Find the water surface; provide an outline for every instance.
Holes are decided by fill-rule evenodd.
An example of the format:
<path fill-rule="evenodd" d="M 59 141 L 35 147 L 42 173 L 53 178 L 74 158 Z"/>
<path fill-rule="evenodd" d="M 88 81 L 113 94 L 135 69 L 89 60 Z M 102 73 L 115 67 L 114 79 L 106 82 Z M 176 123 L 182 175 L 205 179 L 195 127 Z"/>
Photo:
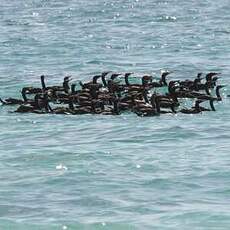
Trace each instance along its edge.
<path fill-rule="evenodd" d="M 230 224 L 229 194 L 230 194 L 229 144 L 230 132 L 229 99 L 225 97 L 230 91 L 228 87 L 222 91 L 224 100 L 216 105 L 217 112 L 205 113 L 193 116 L 180 114 L 148 118 L 140 118 L 133 114 L 124 114 L 120 116 L 110 116 L 90 115 L 76 116 L 21 114 L 7 113 L 14 107 L 0 107 L 0 170 L 0 228 L 5 230 L 18 229 L 42 230 L 81 229 L 209 229 L 228 229 Z M 106 1 L 98 0 L 94 1 L 82 0 L 74 1 L 40 0 L 36 1 L 28 0 L 9 1 L 1 0 L 0 17 L 0 93 L 2 97 L 19 96 L 21 87 L 31 85 L 40 86 L 39 75 L 46 74 L 49 85 L 60 83 L 64 75 L 71 74 L 75 81 L 88 80 L 93 75 L 105 70 L 122 71 L 132 71 L 140 75 L 146 73 L 159 77 L 160 70 L 165 69 L 173 70 L 172 79 L 182 79 L 194 77 L 199 72 L 218 71 L 222 73 L 221 83 L 229 85 L 230 59 L 229 45 L 230 39 L 230 6 L 228 0 L 214 1 L 209 0 L 199 1 L 172 0 L 168 1 L 132 0 Z M 58 169 L 61 164 L 63 169 Z"/>

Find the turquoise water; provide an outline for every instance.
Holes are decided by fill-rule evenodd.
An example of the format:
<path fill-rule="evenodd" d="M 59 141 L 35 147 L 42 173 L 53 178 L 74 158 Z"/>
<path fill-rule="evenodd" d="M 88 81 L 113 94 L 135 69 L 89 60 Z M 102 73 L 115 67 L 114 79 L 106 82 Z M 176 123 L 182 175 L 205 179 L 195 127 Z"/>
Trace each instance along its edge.
<path fill-rule="evenodd" d="M 230 93 L 229 86 L 222 91 L 224 100 L 216 105 L 217 112 L 209 112 L 197 115 L 163 115 L 159 117 L 141 118 L 133 114 L 123 114 L 119 116 L 84 115 L 80 116 L 21 114 L 8 113 L 13 107 L 0 107 L 0 170 L 0 229 L 56 230 L 97 229 L 189 229 L 229 229 L 230 223 L 230 158 L 229 151 L 230 130 L 229 99 L 225 96 Z M 25 0 L 9 1 L 1 0 L 0 15 L 0 96 L 18 96 L 21 86 L 40 85 L 39 75 L 46 74 L 49 85 L 59 83 L 64 75 L 71 74 L 75 81 L 88 79 L 94 74 L 105 70 L 122 71 L 133 71 L 138 74 L 149 73 L 159 77 L 161 69 L 173 70 L 172 79 L 182 79 L 194 77 L 199 72 L 218 71 L 222 73 L 221 83 L 229 84 L 230 61 L 230 6 L 228 0 L 214 1 L 209 0 L 199 1 L 172 0 L 168 1 L 133 0 L 105 1 L 99 0 L 93 1 L 85 0 L 71 1 Z"/>

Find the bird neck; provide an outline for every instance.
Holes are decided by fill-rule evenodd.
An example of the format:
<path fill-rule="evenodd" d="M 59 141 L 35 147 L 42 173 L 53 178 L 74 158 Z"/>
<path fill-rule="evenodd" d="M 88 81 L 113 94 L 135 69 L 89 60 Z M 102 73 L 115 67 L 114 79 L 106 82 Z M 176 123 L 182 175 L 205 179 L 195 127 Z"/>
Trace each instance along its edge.
<path fill-rule="evenodd" d="M 104 87 L 107 87 L 107 83 L 104 75 L 101 76 L 102 82 Z"/>
<path fill-rule="evenodd" d="M 205 91 L 207 95 L 210 95 L 209 87 L 208 84 L 205 84 Z"/>
<path fill-rule="evenodd" d="M 129 79 L 129 75 L 125 75 L 125 82 L 128 87 L 130 85 L 129 81 L 128 77 Z"/>
<path fill-rule="evenodd" d="M 220 92 L 220 88 L 218 87 L 216 87 L 216 94 L 217 98 L 221 98 Z"/>
<path fill-rule="evenodd" d="M 28 100 L 26 96 L 26 90 L 24 89 L 23 88 L 21 93 L 24 101 L 27 102 Z"/>
<path fill-rule="evenodd" d="M 214 106 L 214 101 L 212 100 L 210 100 L 210 106 L 212 110 L 212 111 L 216 111 L 215 107 Z"/>
<path fill-rule="evenodd" d="M 94 76 L 93 79 L 93 84 L 97 84 L 97 82 L 98 76 Z"/>
<path fill-rule="evenodd" d="M 146 103 L 149 103 L 148 95 L 146 94 L 149 93 L 145 90 L 144 89 L 143 96 Z"/>
<path fill-rule="evenodd" d="M 160 83 L 164 85 L 162 86 L 167 86 L 166 77 L 167 76 L 164 72 L 161 77 Z"/>
<path fill-rule="evenodd" d="M 70 89 L 68 81 L 64 81 L 63 84 L 64 91 L 65 93 L 69 93 L 69 89 Z"/>
<path fill-rule="evenodd" d="M 41 82 L 42 88 L 44 91 L 46 88 L 44 77 L 42 74 L 41 78 Z"/>
<path fill-rule="evenodd" d="M 75 94 L 75 89 L 76 85 L 74 84 L 72 84 L 71 87 L 71 93 L 74 94 Z"/>

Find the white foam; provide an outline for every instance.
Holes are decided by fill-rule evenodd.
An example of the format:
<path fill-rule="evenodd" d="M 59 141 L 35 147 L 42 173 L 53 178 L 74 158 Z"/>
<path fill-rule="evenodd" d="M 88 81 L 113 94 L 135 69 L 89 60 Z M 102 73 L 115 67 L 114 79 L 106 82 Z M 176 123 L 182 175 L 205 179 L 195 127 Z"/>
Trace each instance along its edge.
<path fill-rule="evenodd" d="M 56 166 L 56 170 L 68 170 L 68 169 L 65 165 L 61 164 L 60 164 Z"/>

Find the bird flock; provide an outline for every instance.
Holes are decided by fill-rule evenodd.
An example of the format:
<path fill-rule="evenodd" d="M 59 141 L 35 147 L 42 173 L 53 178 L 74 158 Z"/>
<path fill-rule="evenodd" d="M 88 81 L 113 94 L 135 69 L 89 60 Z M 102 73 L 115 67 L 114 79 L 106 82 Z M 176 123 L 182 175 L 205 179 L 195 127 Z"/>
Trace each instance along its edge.
<path fill-rule="evenodd" d="M 146 75 L 136 78 L 134 73 L 116 73 L 109 71 L 93 76 L 90 81 L 84 83 L 80 81 L 76 84 L 71 84 L 72 80 L 70 76 L 65 76 L 62 85 L 52 86 L 47 86 L 45 75 L 40 76 L 41 82 L 41 87 L 26 87 L 22 88 L 21 93 L 22 99 L 12 98 L 0 99 L 1 105 L 15 105 L 19 106 L 13 112 L 19 113 L 56 114 L 69 114 L 73 115 L 84 114 L 118 115 L 124 112 L 132 112 L 140 116 L 154 116 L 162 114 L 171 113 L 196 114 L 205 111 L 215 111 L 214 103 L 222 100 L 220 90 L 225 85 L 218 85 L 217 82 L 220 73 L 210 72 L 206 74 L 198 73 L 193 79 L 179 80 L 168 80 L 168 76 L 173 72 L 167 71 L 162 72 L 159 79 L 155 79 L 150 75 Z M 193 101 L 193 107 L 185 108 L 186 103 L 184 102 L 189 100 Z M 208 102 L 208 108 L 200 105 L 204 102 Z"/>

